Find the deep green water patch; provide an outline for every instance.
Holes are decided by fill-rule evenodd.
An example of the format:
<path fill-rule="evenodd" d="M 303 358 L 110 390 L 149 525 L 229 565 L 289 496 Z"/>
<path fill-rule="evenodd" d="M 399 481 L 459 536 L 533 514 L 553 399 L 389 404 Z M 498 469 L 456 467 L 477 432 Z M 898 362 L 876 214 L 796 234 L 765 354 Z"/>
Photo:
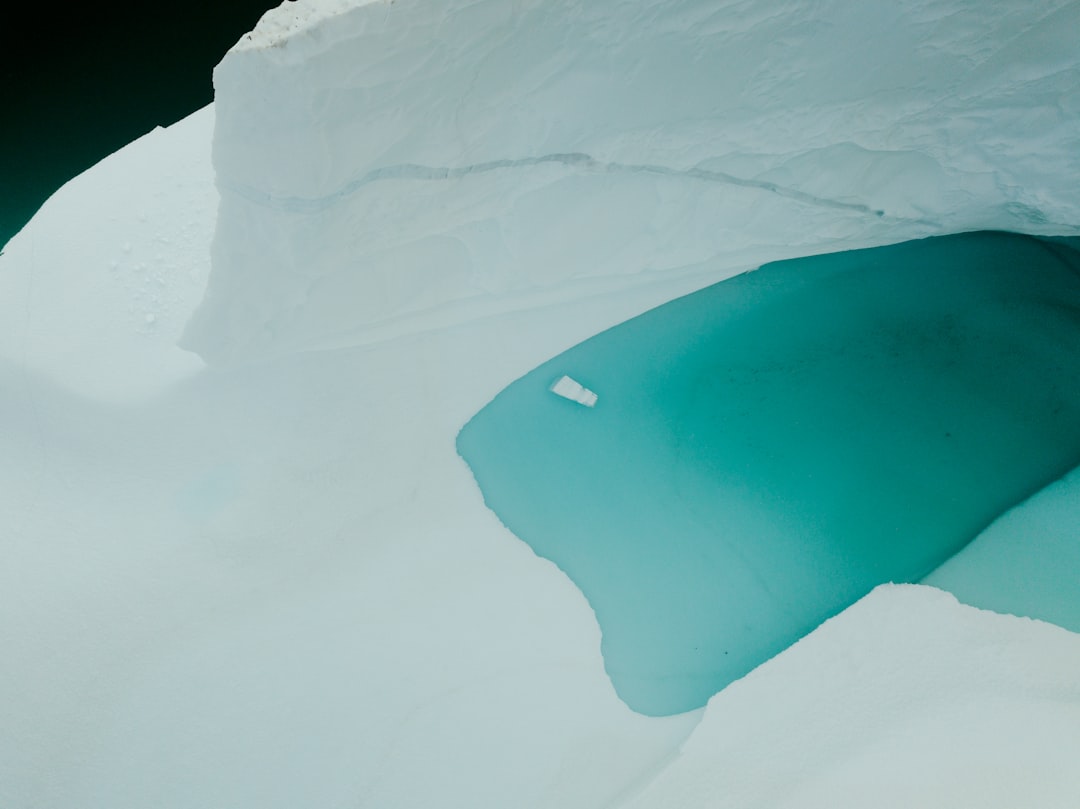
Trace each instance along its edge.
<path fill-rule="evenodd" d="M 884 581 L 917 581 L 959 550 L 995 517 L 1080 463 L 1080 253 L 1064 244 L 1004 233 L 972 233 L 770 264 L 657 308 L 578 345 L 511 384 L 461 430 L 457 447 L 472 469 L 489 506 L 515 534 L 566 572 L 588 598 L 600 623 L 605 666 L 619 695 L 634 711 L 657 716 L 690 710 Z M 592 408 L 556 396 L 548 388 L 565 374 L 599 395 Z"/>

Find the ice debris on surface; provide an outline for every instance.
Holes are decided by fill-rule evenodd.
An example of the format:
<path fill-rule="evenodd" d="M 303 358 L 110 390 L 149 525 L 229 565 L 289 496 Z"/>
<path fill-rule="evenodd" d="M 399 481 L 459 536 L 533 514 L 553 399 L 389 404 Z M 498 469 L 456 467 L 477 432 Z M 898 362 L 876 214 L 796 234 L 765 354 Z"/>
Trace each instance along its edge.
<path fill-rule="evenodd" d="M 567 375 L 563 375 L 550 386 L 550 391 L 558 396 L 578 403 L 587 407 L 594 407 L 597 402 L 598 397 L 596 393 L 586 388 L 578 382 Z"/>

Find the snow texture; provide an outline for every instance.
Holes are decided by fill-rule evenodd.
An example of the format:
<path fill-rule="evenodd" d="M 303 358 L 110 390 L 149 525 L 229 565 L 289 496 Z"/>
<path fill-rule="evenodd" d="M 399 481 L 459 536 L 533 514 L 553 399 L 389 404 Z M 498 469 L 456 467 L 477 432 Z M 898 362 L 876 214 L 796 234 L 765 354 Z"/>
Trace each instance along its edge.
<path fill-rule="evenodd" d="M 3 247 L 4 272 L 0 272 L 0 362 L 18 364 L 99 400 L 122 401 L 147 396 L 204 368 L 198 357 L 176 347 L 177 339 L 205 289 L 211 262 L 206 248 L 214 229 L 218 209 L 208 145 L 215 122 L 212 105 L 165 130 L 155 129 L 57 190 L 27 226 Z"/>
<path fill-rule="evenodd" d="M 964 789 L 980 790 L 977 805 L 1075 806 L 1078 743 L 1077 636 L 1047 625 L 962 608 L 929 587 L 878 592 L 713 700 L 698 731 L 673 760 L 701 713 L 647 720 L 620 704 L 602 670 L 597 624 L 580 592 L 497 523 L 453 447 L 459 427 L 509 381 L 580 340 L 670 298 L 768 260 L 976 227 L 1075 233 L 1080 219 L 1078 2 L 738 2 L 638 4 L 472 0 L 360 3 L 301 0 L 273 12 L 221 62 L 216 107 L 141 139 L 62 188 L 0 255 L 0 638 L 0 805 L 7 807 L 456 807 L 771 806 L 859 806 L 908 797 L 907 805 L 963 805 Z M 202 295 L 211 258 L 210 282 L 184 337 L 212 366 L 172 344 Z"/>

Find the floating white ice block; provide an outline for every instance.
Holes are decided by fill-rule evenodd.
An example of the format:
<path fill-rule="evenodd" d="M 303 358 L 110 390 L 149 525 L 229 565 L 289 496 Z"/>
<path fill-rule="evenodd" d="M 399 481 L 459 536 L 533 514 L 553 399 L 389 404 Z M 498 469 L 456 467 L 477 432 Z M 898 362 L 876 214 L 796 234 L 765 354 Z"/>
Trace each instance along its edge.
<path fill-rule="evenodd" d="M 557 395 L 591 408 L 596 404 L 598 397 L 596 393 L 586 388 L 578 382 L 567 375 L 562 375 L 549 389 Z"/>

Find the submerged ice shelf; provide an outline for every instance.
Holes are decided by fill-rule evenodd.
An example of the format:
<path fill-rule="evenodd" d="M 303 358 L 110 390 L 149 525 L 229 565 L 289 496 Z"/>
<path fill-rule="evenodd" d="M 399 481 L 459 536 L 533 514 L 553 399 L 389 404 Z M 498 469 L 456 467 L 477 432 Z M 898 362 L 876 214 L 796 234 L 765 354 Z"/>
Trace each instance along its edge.
<path fill-rule="evenodd" d="M 974 233 L 777 263 L 707 288 L 620 325 L 549 361 L 507 388 L 463 429 L 457 442 L 492 508 L 512 531 L 567 572 L 589 598 L 602 628 L 605 665 L 619 694 L 635 710 L 656 716 L 690 710 L 883 582 L 917 581 L 954 554 L 1003 512 L 1080 463 L 1080 253 L 1062 244 L 1002 233 Z M 591 411 L 545 393 L 562 369 L 601 396 Z"/>

